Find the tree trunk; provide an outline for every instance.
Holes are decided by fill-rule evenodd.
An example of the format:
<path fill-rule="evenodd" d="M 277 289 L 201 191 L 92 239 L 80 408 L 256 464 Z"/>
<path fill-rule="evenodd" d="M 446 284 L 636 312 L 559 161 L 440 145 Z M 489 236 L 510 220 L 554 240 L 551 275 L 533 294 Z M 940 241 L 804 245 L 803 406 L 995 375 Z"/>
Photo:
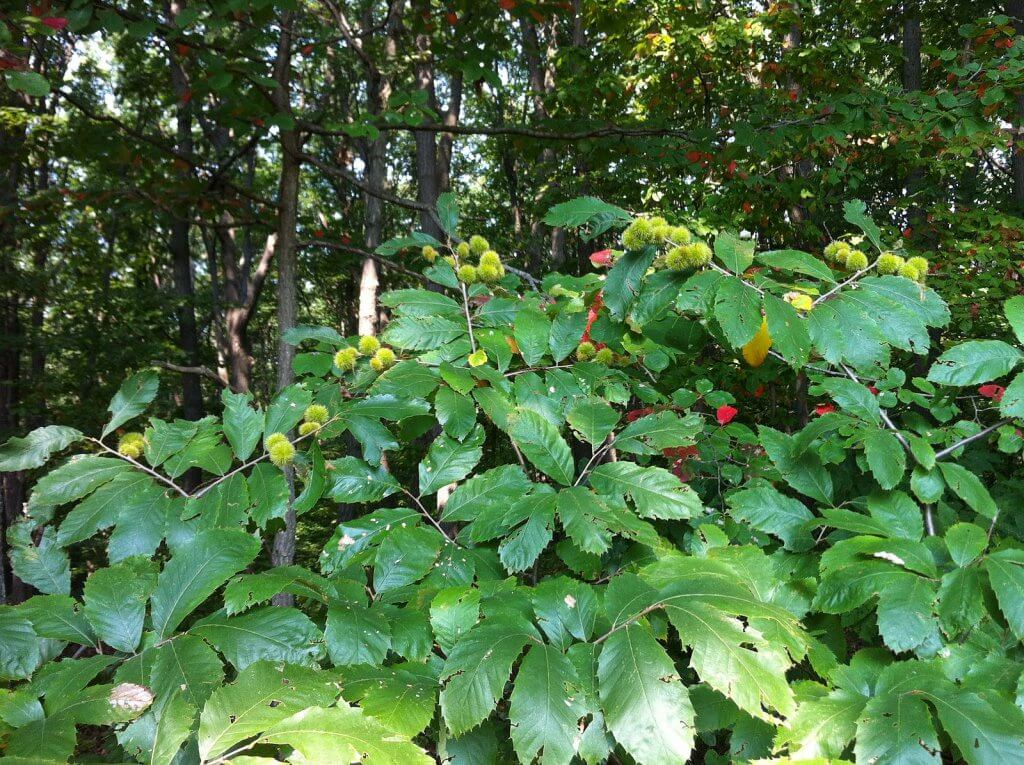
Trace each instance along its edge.
<path fill-rule="evenodd" d="M 178 341 L 187 366 L 200 366 L 198 332 L 195 311 L 194 278 L 189 236 L 190 230 L 189 212 L 187 208 L 182 214 L 173 218 L 170 227 L 169 249 L 171 254 L 174 285 L 177 301 Z M 185 73 L 172 50 L 169 61 L 172 85 L 178 101 L 176 109 L 176 142 L 178 151 L 188 155 L 192 153 L 192 103 L 185 98 L 188 87 Z M 203 417 L 203 401 L 199 375 L 182 374 L 182 400 L 184 417 L 189 420 L 197 420 Z M 185 8 L 184 2 L 177 0 L 170 4 L 169 16 L 172 22 Z M 186 483 L 191 483 L 197 476 L 192 474 L 186 477 Z"/>
<path fill-rule="evenodd" d="M 435 210 L 439 194 L 440 182 L 436 133 L 429 131 L 415 131 L 417 191 L 417 200 Z M 429 36 L 425 34 L 418 34 L 415 39 L 417 55 L 416 72 L 416 88 L 427 93 L 427 104 L 430 109 L 437 111 L 437 104 L 434 75 L 434 66 Z M 442 240 L 446 236 L 429 211 L 420 211 L 420 230 Z"/>
<path fill-rule="evenodd" d="M 1024 216 L 1024 136 L 1024 89 L 1020 89 L 1014 94 L 1015 114 L 1013 129 L 1013 139 L 1011 147 L 1011 172 L 1013 181 L 1012 194 L 1012 208 L 1015 215 Z M 1007 10 L 1012 19 L 1015 32 L 1019 40 L 1024 34 L 1024 0 L 1009 0 Z"/>
<path fill-rule="evenodd" d="M 291 384 L 294 378 L 292 363 L 295 355 L 294 346 L 285 341 L 284 334 L 296 324 L 297 308 L 296 246 L 300 163 L 299 165 L 300 143 L 296 130 L 281 130 L 281 169 L 278 200 L 278 226 L 276 247 L 278 264 L 277 307 L 278 330 L 277 383 L 279 391 Z M 280 113 L 287 112 L 290 101 L 291 55 L 293 14 L 289 12 L 283 16 L 275 69 L 277 84 L 273 98 Z M 275 535 L 271 557 L 273 566 L 290 565 L 294 559 L 296 520 L 294 506 L 294 473 L 290 468 L 286 470 L 291 494 L 284 529 Z M 289 595 L 278 595 L 273 601 L 279 605 L 291 605 L 293 598 Z"/>
<path fill-rule="evenodd" d="M 904 6 L 904 16 L 902 40 L 902 84 L 904 92 L 908 93 L 920 90 L 922 85 L 921 47 L 922 43 L 921 24 L 917 2 L 906 2 Z M 924 220 L 924 211 L 915 196 L 922 190 L 924 182 L 924 168 L 914 163 L 908 170 L 905 182 L 906 193 L 910 201 L 908 209 L 908 218 L 911 228 L 915 230 Z"/>

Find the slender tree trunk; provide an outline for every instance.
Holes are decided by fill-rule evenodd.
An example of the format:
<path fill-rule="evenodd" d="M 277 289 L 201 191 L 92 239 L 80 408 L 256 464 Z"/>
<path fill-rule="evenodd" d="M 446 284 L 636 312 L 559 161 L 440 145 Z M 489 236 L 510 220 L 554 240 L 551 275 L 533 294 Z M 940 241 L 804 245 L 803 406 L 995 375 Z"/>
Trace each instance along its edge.
<path fill-rule="evenodd" d="M 922 85 L 921 47 L 922 43 L 921 24 L 917 3 L 913 1 L 904 4 L 904 15 L 902 39 L 902 84 L 904 92 L 908 93 L 920 90 Z M 923 222 L 924 212 L 916 196 L 922 190 L 924 182 L 924 168 L 915 163 L 908 170 L 905 182 L 906 193 L 909 199 L 908 218 L 912 229 L 917 227 Z"/>
<path fill-rule="evenodd" d="M 199 366 L 199 344 L 195 309 L 194 276 L 190 242 L 190 229 L 189 212 L 187 208 L 180 217 L 176 216 L 171 220 L 169 245 L 177 304 L 176 311 L 178 324 L 179 346 L 188 366 Z M 169 54 L 172 85 L 178 101 L 176 109 L 176 143 L 179 151 L 189 155 L 192 151 L 192 103 L 185 97 L 188 87 L 185 73 L 173 51 Z M 197 420 L 203 417 L 203 401 L 199 375 L 182 374 L 182 398 L 184 417 L 189 420 Z M 185 8 L 184 2 L 177 0 L 170 4 L 169 16 L 172 22 Z M 198 477 L 190 472 L 185 482 L 193 481 Z"/>
<path fill-rule="evenodd" d="M 439 167 L 436 134 L 429 131 L 415 131 L 417 191 L 418 201 L 429 206 L 431 209 L 435 208 L 440 191 Z M 437 108 L 434 73 L 434 64 L 428 34 L 418 34 L 415 39 L 417 55 L 416 72 L 416 87 L 427 94 L 427 105 L 436 112 Z M 420 229 L 439 239 L 443 239 L 445 235 L 433 217 L 426 211 L 420 211 Z"/>
<path fill-rule="evenodd" d="M 296 325 L 297 311 L 297 283 L 296 268 L 298 197 L 300 174 L 299 156 L 301 146 L 296 130 L 281 130 L 281 169 L 278 200 L 279 211 L 276 248 L 278 265 L 277 308 L 278 329 L 277 382 L 279 391 L 294 381 L 293 362 L 295 350 L 284 338 L 286 331 Z M 283 16 L 275 69 L 275 78 L 278 83 L 274 93 L 274 99 L 279 112 L 286 112 L 290 103 L 291 58 L 293 13 L 289 12 Z M 289 565 L 294 559 L 296 540 L 296 519 L 294 507 L 294 472 L 289 468 L 287 474 L 291 496 L 287 512 L 285 529 L 275 535 L 271 557 L 274 566 Z M 279 605 L 291 605 L 293 598 L 289 595 L 278 595 L 273 601 Z"/>
<path fill-rule="evenodd" d="M 783 180 L 791 180 L 807 177 L 811 171 L 811 166 L 808 160 L 804 159 L 785 166 L 779 170 L 779 177 Z M 808 219 L 808 209 L 798 202 L 794 202 L 789 205 L 788 213 L 791 222 L 798 231 Z M 791 51 L 798 49 L 802 43 L 802 36 L 799 23 L 793 23 L 784 39 L 783 44 L 785 51 Z M 792 75 L 787 82 L 791 92 L 799 97 L 801 90 L 801 85 Z"/>
<path fill-rule="evenodd" d="M 1013 181 L 1012 194 L 1012 205 L 1014 214 L 1024 217 L 1024 89 L 1018 89 L 1014 95 L 1015 113 L 1013 137 L 1011 148 L 1011 172 Z M 1014 28 L 1018 41 L 1024 37 L 1024 0 L 1008 0 L 1008 14 L 1012 19 Z"/>

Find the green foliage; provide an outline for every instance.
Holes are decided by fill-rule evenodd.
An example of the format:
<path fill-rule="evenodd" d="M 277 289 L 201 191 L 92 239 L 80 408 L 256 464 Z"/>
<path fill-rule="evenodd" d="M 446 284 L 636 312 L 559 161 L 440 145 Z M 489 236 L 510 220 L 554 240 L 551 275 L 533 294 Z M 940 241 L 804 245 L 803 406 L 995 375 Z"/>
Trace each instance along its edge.
<path fill-rule="evenodd" d="M 1000 451 L 1017 456 L 1024 445 L 998 423 L 996 402 L 975 422 L 961 389 L 1010 375 L 1022 356 L 1008 341 L 966 340 L 939 354 L 926 375 L 916 369 L 950 315 L 937 292 L 909 278 L 865 274 L 844 283 L 814 254 L 792 249 L 758 253 L 754 241 L 723 233 L 714 240 L 715 263 L 675 273 L 660 239 L 621 255 L 604 281 L 549 274 L 539 290 L 512 279 L 442 293 L 405 289 L 384 297 L 395 315 L 380 345 L 307 327 L 292 339 L 352 350 L 352 364 L 311 365 L 262 412 L 247 394 L 223 393 L 223 415 L 190 422 L 150 418 L 130 455 L 109 446 L 112 430 L 141 414 L 158 389 L 150 372 L 129 379 L 111 402 L 112 419 L 97 440 L 55 425 L 9 441 L 0 452 L 6 470 L 32 469 L 79 444 L 86 448 L 35 480 L 24 518 L 10 535 L 13 570 L 41 593 L 17 606 L 0 608 L 0 739 L 9 758 L 68 761 L 89 730 L 110 732 L 110 750 L 126 761 L 427 763 L 448 754 L 461 761 L 681 763 L 777 755 L 795 760 L 1013 762 L 1020 756 L 1024 718 L 1017 703 L 1024 621 L 1024 555 L 1012 481 L 993 482 Z M 267 567 L 260 544 L 283 527 L 290 509 L 310 514 L 337 501 L 358 510 L 315 539 L 320 565 Z M 819 407 L 814 419 L 781 421 L 745 391 L 801 374 Z M 591 200 L 561 209 L 563 225 L 604 225 L 608 210 Z M 860 204 L 845 211 L 880 252 L 886 241 Z M 753 368 L 743 346 L 764 331 L 775 353 Z M 82 579 L 69 561 L 85 544 L 95 551 L 93 570 Z M 459 221 L 453 197 L 438 210 L 449 233 Z M 790 302 L 794 278 L 813 301 L 798 311 Z M 440 254 L 459 255 L 458 243 L 435 241 Z M 1012 396 L 1001 414 L 1016 418 L 1019 404 Z M 1016 328 L 1020 306 L 1009 304 L 1007 319 Z"/>

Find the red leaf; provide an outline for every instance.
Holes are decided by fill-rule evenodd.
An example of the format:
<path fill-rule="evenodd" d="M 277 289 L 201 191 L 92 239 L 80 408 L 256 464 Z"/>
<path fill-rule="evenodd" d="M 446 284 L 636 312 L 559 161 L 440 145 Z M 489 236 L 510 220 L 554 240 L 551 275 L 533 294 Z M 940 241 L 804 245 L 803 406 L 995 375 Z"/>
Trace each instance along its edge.
<path fill-rule="evenodd" d="M 50 17 L 41 19 L 40 20 L 42 24 L 50 28 L 58 31 L 66 28 L 68 24 L 68 19 L 61 17 Z"/>
<path fill-rule="evenodd" d="M 979 387 L 978 392 L 983 397 L 988 398 L 996 402 L 1000 402 L 1002 399 L 1006 389 L 1002 386 L 994 384 L 988 384 Z"/>
<path fill-rule="evenodd" d="M 716 411 L 716 418 L 719 424 L 723 426 L 731 422 L 739 412 L 738 409 L 729 405 L 722 405 Z"/>
<path fill-rule="evenodd" d="M 879 390 L 874 386 L 867 386 L 869 391 L 874 395 L 879 395 Z"/>
<path fill-rule="evenodd" d="M 612 260 L 612 249 L 605 249 L 600 251 L 595 252 L 590 255 L 590 262 L 596 267 L 601 267 L 610 265 Z"/>
<path fill-rule="evenodd" d="M 499 7 L 504 10 L 509 11 L 513 10 L 516 6 L 515 0 L 499 0 Z"/>
<path fill-rule="evenodd" d="M 627 422 L 632 422 L 640 418 L 648 415 L 652 413 L 653 409 L 649 407 L 633 410 L 627 412 L 626 415 Z"/>
<path fill-rule="evenodd" d="M 820 416 L 825 414 L 834 412 L 836 408 L 834 404 L 828 403 L 830 404 L 822 404 L 815 407 L 815 413 Z"/>

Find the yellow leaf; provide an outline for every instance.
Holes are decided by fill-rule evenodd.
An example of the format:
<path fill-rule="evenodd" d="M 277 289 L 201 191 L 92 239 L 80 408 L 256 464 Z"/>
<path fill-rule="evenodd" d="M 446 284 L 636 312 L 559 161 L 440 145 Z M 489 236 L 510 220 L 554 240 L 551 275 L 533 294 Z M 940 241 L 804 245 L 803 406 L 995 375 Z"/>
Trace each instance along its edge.
<path fill-rule="evenodd" d="M 772 340 L 768 330 L 767 320 L 763 319 L 760 327 L 755 335 L 742 349 L 742 355 L 749 365 L 753 367 L 759 367 L 765 360 L 772 345 Z"/>

